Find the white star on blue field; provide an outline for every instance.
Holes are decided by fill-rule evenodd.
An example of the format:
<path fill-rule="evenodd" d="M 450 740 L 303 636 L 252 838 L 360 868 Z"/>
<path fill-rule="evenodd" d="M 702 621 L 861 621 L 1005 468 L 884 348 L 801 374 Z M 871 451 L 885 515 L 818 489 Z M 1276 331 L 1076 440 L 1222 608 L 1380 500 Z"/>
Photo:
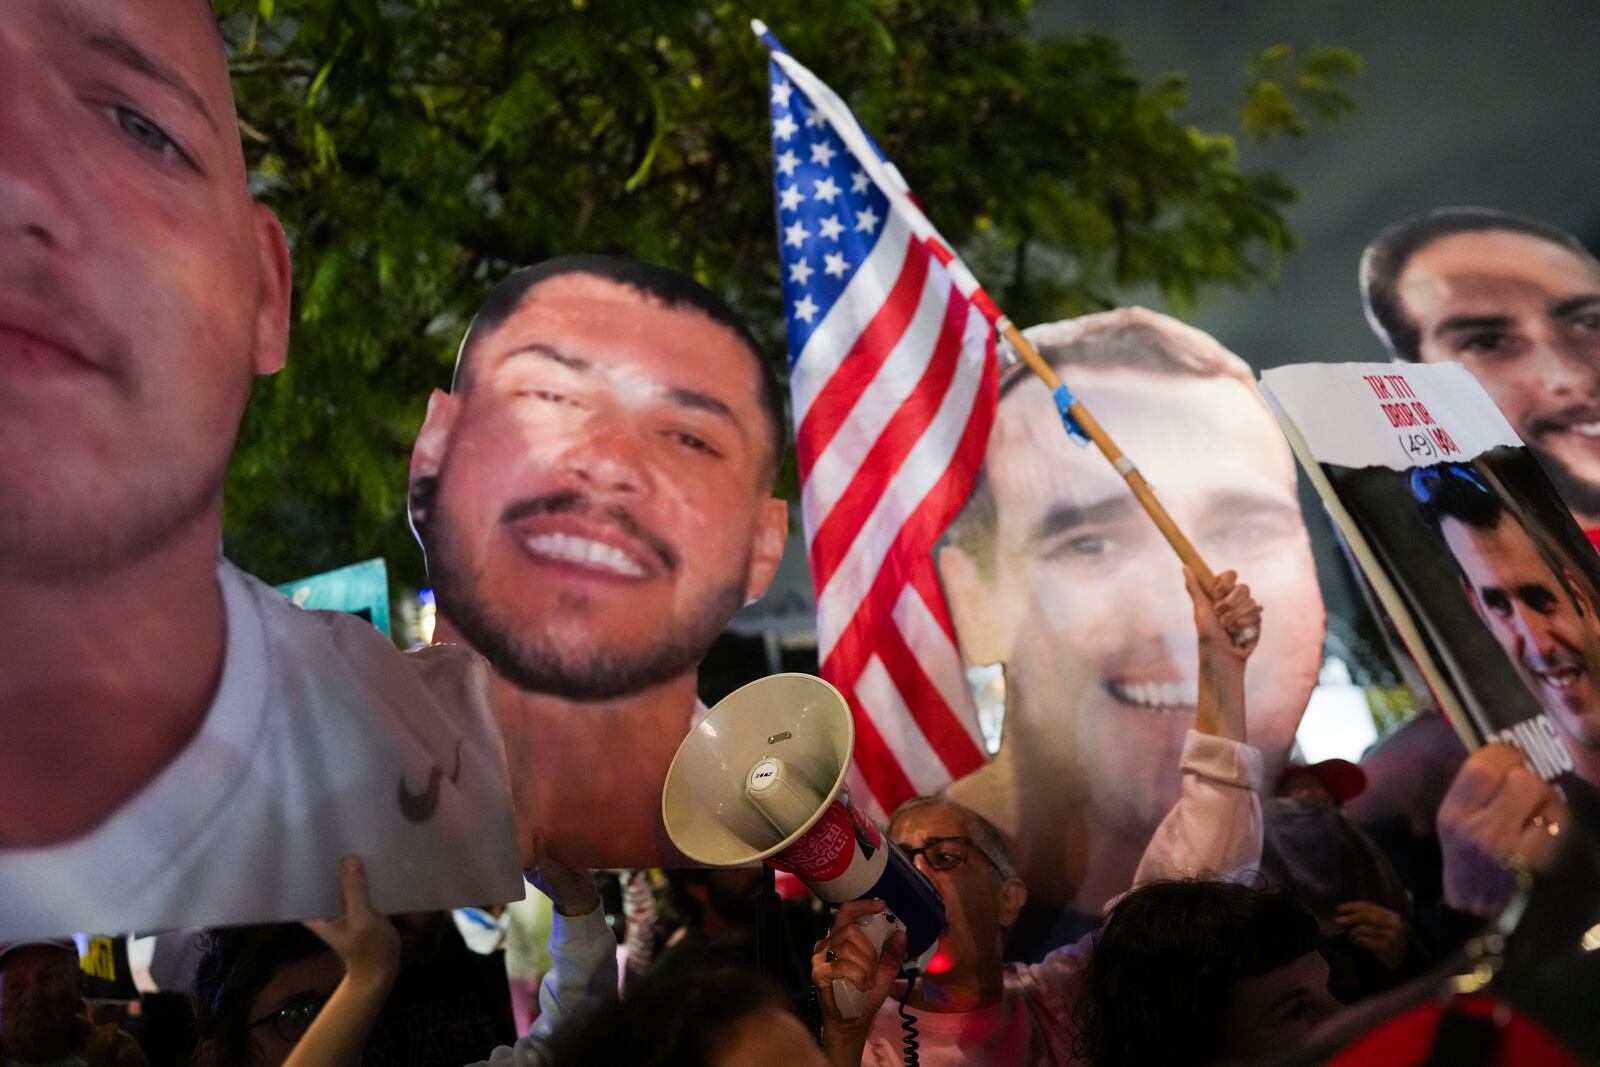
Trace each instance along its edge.
<path fill-rule="evenodd" d="M 871 181 L 824 120 L 773 64 L 771 102 L 776 203 L 791 365 L 875 244 L 889 210 L 887 198 Z"/>

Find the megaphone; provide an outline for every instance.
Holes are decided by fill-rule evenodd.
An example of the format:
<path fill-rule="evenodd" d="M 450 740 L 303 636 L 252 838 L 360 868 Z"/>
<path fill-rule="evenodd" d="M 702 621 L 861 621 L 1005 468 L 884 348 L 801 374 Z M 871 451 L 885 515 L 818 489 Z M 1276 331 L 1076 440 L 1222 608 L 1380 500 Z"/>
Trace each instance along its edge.
<path fill-rule="evenodd" d="M 788 673 L 761 679 L 738 689 L 714 706 L 691 730 L 676 753 L 665 780 L 662 798 L 663 823 L 673 844 L 689 859 L 714 867 L 742 866 L 758 861 L 798 876 L 821 900 L 834 905 L 861 898 L 883 899 L 887 910 L 868 917 L 861 924 L 879 950 L 894 929 L 905 929 L 908 943 L 906 971 L 919 974 L 932 957 L 945 926 L 945 907 L 935 887 L 849 798 L 844 782 L 854 744 L 854 725 L 847 701 L 832 685 L 811 675 Z M 834 999 L 847 1020 L 861 1016 L 866 994 L 846 979 L 833 982 Z"/>

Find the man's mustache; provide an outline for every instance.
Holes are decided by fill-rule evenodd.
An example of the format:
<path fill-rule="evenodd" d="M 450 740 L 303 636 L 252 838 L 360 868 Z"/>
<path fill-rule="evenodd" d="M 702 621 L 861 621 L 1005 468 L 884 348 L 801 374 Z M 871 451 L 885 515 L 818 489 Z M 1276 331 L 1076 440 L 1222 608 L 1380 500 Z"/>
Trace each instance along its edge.
<path fill-rule="evenodd" d="M 1568 670 L 1577 670 L 1582 671 L 1585 667 L 1584 659 L 1574 651 L 1564 648 L 1557 648 L 1547 655 L 1533 653 L 1524 657 L 1524 664 L 1530 672 L 1547 674 Z"/>
<path fill-rule="evenodd" d="M 1567 405 L 1555 412 L 1543 414 L 1529 421 L 1529 429 L 1533 435 L 1564 431 L 1575 425 L 1600 421 L 1600 402 L 1592 401 L 1585 401 Z"/>
<path fill-rule="evenodd" d="M 669 572 L 678 569 L 678 553 L 662 538 L 647 528 L 627 509 L 619 505 L 596 506 L 588 497 L 575 490 L 564 490 L 559 492 L 523 499 L 508 505 L 502 514 L 501 523 L 509 524 L 534 516 L 574 515 L 611 524 L 652 552 Z"/>

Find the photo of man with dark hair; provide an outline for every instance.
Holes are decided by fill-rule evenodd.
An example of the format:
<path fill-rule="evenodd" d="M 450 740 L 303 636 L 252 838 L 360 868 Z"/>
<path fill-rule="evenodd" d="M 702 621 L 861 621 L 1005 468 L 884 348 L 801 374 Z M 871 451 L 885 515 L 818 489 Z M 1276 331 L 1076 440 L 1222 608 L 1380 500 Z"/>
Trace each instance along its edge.
<path fill-rule="evenodd" d="M 614 257 L 573 255 L 517 271 L 492 291 L 462 342 L 452 391 L 434 393 L 412 457 L 411 513 L 434 583 L 442 639 L 465 641 L 495 667 L 494 697 L 506 742 L 518 815 L 525 832 L 538 825 L 561 860 L 580 866 L 653 866 L 675 857 L 660 825 L 660 792 L 671 758 L 697 714 L 697 665 L 735 612 L 764 593 L 782 557 L 788 506 L 771 492 L 784 446 L 785 423 L 780 388 L 747 328 L 721 299 L 691 279 L 667 268 Z"/>
<path fill-rule="evenodd" d="M 1398 362 L 1458 362 L 1471 371 L 1542 464 L 1585 531 L 1600 528 L 1600 261 L 1572 235 L 1549 223 L 1483 208 L 1444 208 L 1398 222 L 1379 234 L 1368 246 L 1361 260 L 1360 283 L 1368 320 Z"/>
<path fill-rule="evenodd" d="M 1424 519 L 1445 543 L 1460 575 L 1462 586 L 1476 612 L 1523 676 L 1561 733 L 1581 778 L 1600 785 L 1600 622 L 1594 590 L 1574 566 L 1561 560 L 1558 552 L 1518 518 L 1478 466 L 1465 463 L 1450 463 L 1412 469 L 1409 483 Z"/>
<path fill-rule="evenodd" d="M 1020 365 L 1001 379 L 998 415 L 979 482 L 937 558 L 964 657 L 972 665 L 1005 665 L 1006 710 L 1000 750 L 992 762 L 950 787 L 949 795 L 981 812 L 1013 837 L 1019 865 L 1037 899 L 1090 917 L 1126 886 L 1152 832 L 1179 796 L 1178 760 L 1197 694 L 1193 612 L 1178 561 L 1111 465 L 1066 437 L 1049 390 Z M 1027 335 L 1157 486 L 1163 502 L 1213 568 L 1241 570 L 1269 621 L 1249 681 L 1249 735 L 1275 777 L 1288 752 L 1320 667 L 1324 615 L 1306 529 L 1299 509 L 1293 457 L 1260 398 L 1248 367 L 1213 338 L 1165 315 L 1133 307 L 1030 328 Z"/>

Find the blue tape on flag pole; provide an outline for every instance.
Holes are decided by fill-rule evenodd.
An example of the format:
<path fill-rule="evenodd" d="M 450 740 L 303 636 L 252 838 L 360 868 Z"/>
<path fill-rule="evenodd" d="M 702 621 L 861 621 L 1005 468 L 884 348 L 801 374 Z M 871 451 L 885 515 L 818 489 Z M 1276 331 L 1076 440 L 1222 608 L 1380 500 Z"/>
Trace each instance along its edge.
<path fill-rule="evenodd" d="M 1076 399 L 1064 382 L 1054 392 L 1055 402 L 1069 437 L 1081 447 L 1086 447 L 1092 442 L 1076 419 L 1071 415 L 1070 410 Z"/>

